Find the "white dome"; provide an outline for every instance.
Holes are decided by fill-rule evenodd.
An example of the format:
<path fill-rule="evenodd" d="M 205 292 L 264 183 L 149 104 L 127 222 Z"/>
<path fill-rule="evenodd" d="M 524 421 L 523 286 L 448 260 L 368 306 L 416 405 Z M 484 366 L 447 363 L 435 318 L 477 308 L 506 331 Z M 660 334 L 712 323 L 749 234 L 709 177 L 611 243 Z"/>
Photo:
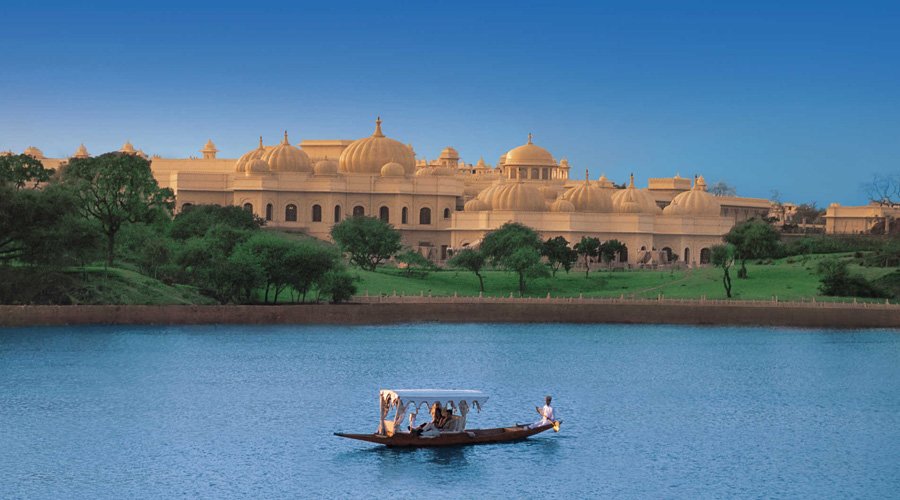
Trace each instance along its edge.
<path fill-rule="evenodd" d="M 267 173 L 269 170 L 269 165 L 264 160 L 258 159 L 254 159 L 247 163 L 245 173 L 248 175 L 252 173 L 253 174 Z"/>
<path fill-rule="evenodd" d="M 561 198 L 572 203 L 576 210 L 580 212 L 613 212 L 613 205 L 611 197 L 607 190 L 602 189 L 585 180 L 585 182 L 581 183 L 563 194 Z"/>
<path fill-rule="evenodd" d="M 524 145 L 515 148 L 507 152 L 503 160 L 504 165 L 512 167 L 523 166 L 557 166 L 552 156 L 547 150 L 532 143 L 531 133 L 529 135 L 528 142 Z"/>

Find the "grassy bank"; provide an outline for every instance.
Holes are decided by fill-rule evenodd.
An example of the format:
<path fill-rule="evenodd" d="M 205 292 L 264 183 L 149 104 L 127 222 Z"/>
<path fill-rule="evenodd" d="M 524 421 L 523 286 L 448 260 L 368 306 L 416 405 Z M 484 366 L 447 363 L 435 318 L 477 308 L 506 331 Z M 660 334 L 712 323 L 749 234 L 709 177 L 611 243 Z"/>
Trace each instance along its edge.
<path fill-rule="evenodd" d="M 615 297 L 654 298 L 661 294 L 668 298 L 725 298 L 721 268 L 704 267 L 690 270 L 596 271 L 586 278 L 583 272 L 559 272 L 555 278 L 536 279 L 529 282 L 527 296 L 542 297 L 547 295 L 567 297 Z M 732 269 L 734 299 L 749 300 L 771 299 L 775 295 L 781 300 L 835 300 L 835 298 L 821 296 L 819 290 L 819 277 L 815 271 L 818 260 L 834 256 L 815 255 L 809 257 L 780 259 L 768 264 L 748 263 L 749 279 L 736 280 L 736 269 Z M 434 272 L 425 277 L 407 277 L 401 269 L 384 268 L 374 272 L 357 270 L 359 293 L 372 295 L 387 294 L 417 295 L 421 294 L 474 296 L 479 294 L 478 279 L 470 272 L 447 270 Z M 518 284 L 515 274 L 499 271 L 486 271 L 485 275 L 485 294 L 491 296 L 518 296 Z M 892 272 L 896 268 L 874 268 L 851 265 L 852 272 L 861 274 L 871 280 Z"/>

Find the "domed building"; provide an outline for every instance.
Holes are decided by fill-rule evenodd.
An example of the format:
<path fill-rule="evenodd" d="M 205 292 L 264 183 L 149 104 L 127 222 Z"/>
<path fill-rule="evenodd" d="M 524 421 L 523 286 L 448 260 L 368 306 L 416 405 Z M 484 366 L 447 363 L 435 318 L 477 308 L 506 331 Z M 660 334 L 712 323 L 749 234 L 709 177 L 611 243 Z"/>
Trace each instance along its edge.
<path fill-rule="evenodd" d="M 382 166 L 390 162 L 395 162 L 403 165 L 406 170 L 407 175 L 412 175 L 415 171 L 415 158 L 412 149 L 399 141 L 386 137 L 382 132 L 380 116 L 377 118 L 375 130 L 371 136 L 354 141 L 340 154 L 339 167 L 340 172 L 355 174 L 368 174 L 379 175 Z"/>

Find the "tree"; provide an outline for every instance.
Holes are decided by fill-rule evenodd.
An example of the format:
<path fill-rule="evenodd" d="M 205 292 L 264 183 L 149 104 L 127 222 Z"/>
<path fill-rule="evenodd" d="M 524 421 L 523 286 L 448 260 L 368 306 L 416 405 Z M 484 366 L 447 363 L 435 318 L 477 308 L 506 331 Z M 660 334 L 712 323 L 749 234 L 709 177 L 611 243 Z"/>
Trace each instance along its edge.
<path fill-rule="evenodd" d="M 618 240 L 616 239 L 611 239 L 601 244 L 599 252 L 602 261 L 609 262 L 615 259 L 626 250 L 626 245 Z"/>
<path fill-rule="evenodd" d="M 758 259 L 772 257 L 778 252 L 779 233 L 768 223 L 753 217 L 733 227 L 724 237 L 725 242 L 732 244 L 735 249 L 735 256 L 741 259 L 741 268 L 738 272 L 738 277 L 745 280 L 748 276 L 746 265 L 747 259 Z"/>
<path fill-rule="evenodd" d="M 848 296 L 878 298 L 886 297 L 887 293 L 871 283 L 862 276 L 850 274 L 847 261 L 834 258 L 829 258 L 818 262 L 817 271 L 820 276 L 820 290 L 824 295 L 833 296 Z"/>
<path fill-rule="evenodd" d="M 320 287 L 326 273 L 339 267 L 339 257 L 334 251 L 319 244 L 311 242 L 294 243 L 286 258 L 286 263 L 289 270 L 286 279 L 287 283 L 296 291 L 301 302 L 305 302 L 308 294 L 313 288 Z"/>
<path fill-rule="evenodd" d="M 790 222 L 795 224 L 800 223 L 818 224 L 823 222 L 823 218 L 827 210 L 818 208 L 815 202 L 799 204 L 790 218 Z"/>
<path fill-rule="evenodd" d="M 36 188 L 39 184 L 49 181 L 53 171 L 45 168 L 40 160 L 25 154 L 17 155 L 4 155 L 0 156 L 0 185 L 4 184 L 9 185 L 18 190 L 25 188 Z"/>
<path fill-rule="evenodd" d="M 484 293 L 484 283 L 481 271 L 486 264 L 486 260 L 485 255 L 478 249 L 466 248 L 456 253 L 447 263 L 453 268 L 464 269 L 473 272 L 479 280 L 480 287 L 480 291 Z"/>
<path fill-rule="evenodd" d="M 334 226 L 331 231 L 331 236 L 344 253 L 348 254 L 350 263 L 363 269 L 373 271 L 382 263 L 394 255 L 402 248 L 400 234 L 389 224 L 378 218 L 362 216 L 355 216 L 347 219 Z"/>
<path fill-rule="evenodd" d="M 277 235 L 263 232 L 257 232 L 246 241 L 234 249 L 235 253 L 248 253 L 255 256 L 260 265 L 263 272 L 263 281 L 265 286 L 264 303 L 268 303 L 270 291 L 274 293 L 273 302 L 277 304 L 279 296 L 289 285 L 293 262 L 290 261 L 291 253 L 294 245 L 290 242 Z"/>
<path fill-rule="evenodd" d="M 340 303 L 349 300 L 357 290 L 352 278 L 347 272 L 342 269 L 332 269 L 325 274 L 319 289 L 321 293 L 329 297 L 331 303 Z"/>
<path fill-rule="evenodd" d="M 174 193 L 169 189 L 159 187 L 151 172 L 149 161 L 139 156 L 120 153 L 107 153 L 94 158 L 74 158 L 62 170 L 63 181 L 73 189 L 79 200 L 79 209 L 85 217 L 96 220 L 100 225 L 107 240 L 106 257 L 106 265 L 112 265 L 115 257 L 115 246 L 116 236 L 124 223 L 148 222 L 169 213 L 174 205 Z"/>
<path fill-rule="evenodd" d="M 709 187 L 708 192 L 715 196 L 736 196 L 736 191 L 735 187 L 729 184 L 724 181 L 719 181 Z"/>
<path fill-rule="evenodd" d="M 863 185 L 863 189 L 871 202 L 884 206 L 897 206 L 900 202 L 900 174 L 875 174 L 871 182 Z"/>
<path fill-rule="evenodd" d="M 414 273 L 424 278 L 429 272 L 435 268 L 434 264 L 428 259 L 412 249 L 406 249 L 406 250 L 398 254 L 395 258 L 398 262 L 405 265 L 405 272 L 407 277 L 411 277 Z"/>
<path fill-rule="evenodd" d="M 542 243 L 541 254 L 547 258 L 553 277 L 561 266 L 568 273 L 578 256 L 576 251 L 569 247 L 568 241 L 562 236 L 549 239 Z"/>
<path fill-rule="evenodd" d="M 583 236 L 579 242 L 575 245 L 574 249 L 577 253 L 577 254 L 583 258 L 586 270 L 585 273 L 586 278 L 589 276 L 590 266 L 591 259 L 597 258 L 600 254 L 601 243 L 598 238 Z"/>
<path fill-rule="evenodd" d="M 175 216 L 169 230 L 170 236 L 177 240 L 185 240 L 194 236 L 203 236 L 212 226 L 221 225 L 236 229 L 241 229 L 251 231 L 257 229 L 265 224 L 265 220 L 240 207 L 234 206 L 204 205 L 195 205 Z"/>
<path fill-rule="evenodd" d="M 725 289 L 727 298 L 732 298 L 731 289 L 732 291 L 732 284 L 729 270 L 734 262 L 734 247 L 729 244 L 711 246 L 711 260 L 714 265 L 723 269 L 723 285 Z"/>
<path fill-rule="evenodd" d="M 520 295 L 524 295 L 526 283 L 526 278 L 543 276 L 549 273 L 546 267 L 541 264 L 541 240 L 536 230 L 521 224 L 508 222 L 496 230 L 486 234 L 482 241 L 481 251 L 494 265 L 518 274 Z"/>

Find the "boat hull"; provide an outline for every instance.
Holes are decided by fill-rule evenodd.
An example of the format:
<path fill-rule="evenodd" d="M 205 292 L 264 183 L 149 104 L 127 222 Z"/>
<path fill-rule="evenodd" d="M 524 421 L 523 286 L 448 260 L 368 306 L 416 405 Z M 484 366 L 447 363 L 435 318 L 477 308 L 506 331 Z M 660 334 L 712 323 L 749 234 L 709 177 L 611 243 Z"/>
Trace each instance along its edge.
<path fill-rule="evenodd" d="M 432 437 L 419 436 L 409 433 L 396 433 L 391 436 L 375 434 L 361 434 L 335 433 L 336 436 L 379 444 L 391 447 L 408 447 L 413 448 L 426 447 L 459 446 L 507 442 L 521 440 L 553 428 L 552 423 L 533 428 L 523 425 L 509 427 L 485 429 L 473 429 L 462 432 L 445 433 Z"/>

